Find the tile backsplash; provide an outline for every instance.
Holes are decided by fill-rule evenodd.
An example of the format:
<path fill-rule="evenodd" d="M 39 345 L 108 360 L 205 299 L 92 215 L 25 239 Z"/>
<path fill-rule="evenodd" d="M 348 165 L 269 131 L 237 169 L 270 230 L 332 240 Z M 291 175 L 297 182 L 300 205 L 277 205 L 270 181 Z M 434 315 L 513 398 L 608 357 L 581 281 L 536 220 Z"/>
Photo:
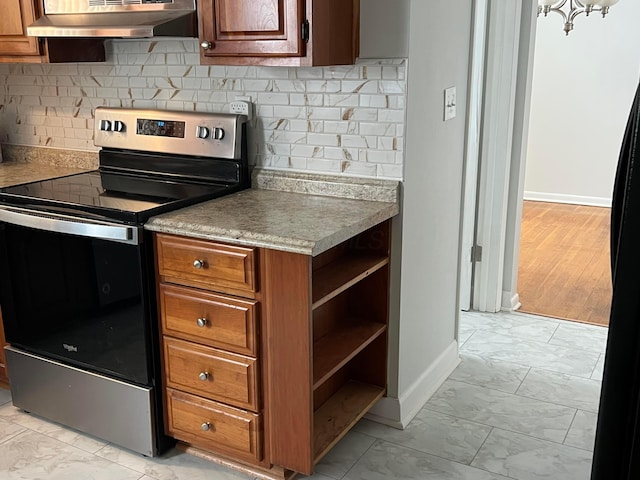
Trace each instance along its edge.
<path fill-rule="evenodd" d="M 239 96 L 251 96 L 256 110 L 249 132 L 249 162 L 266 168 L 383 178 L 402 179 L 406 91 L 406 59 L 359 60 L 355 66 L 316 67 L 308 68 L 200 66 L 196 39 L 164 39 L 160 40 L 109 40 L 107 46 L 107 62 L 94 64 L 0 64 L 0 143 L 96 151 L 93 141 L 93 108 L 101 106 L 220 112 L 228 112 L 228 104 Z"/>

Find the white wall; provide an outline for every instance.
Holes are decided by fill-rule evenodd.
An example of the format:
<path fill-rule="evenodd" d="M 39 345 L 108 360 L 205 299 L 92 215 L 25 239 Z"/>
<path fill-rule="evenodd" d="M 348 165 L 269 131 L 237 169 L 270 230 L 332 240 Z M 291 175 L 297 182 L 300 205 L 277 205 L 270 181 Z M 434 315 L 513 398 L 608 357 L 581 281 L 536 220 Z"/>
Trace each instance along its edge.
<path fill-rule="evenodd" d="M 412 0 L 410 16 L 408 83 L 403 210 L 402 217 L 395 225 L 394 247 L 401 247 L 400 284 L 399 308 L 400 323 L 391 327 L 391 365 L 396 359 L 398 373 L 397 386 L 390 385 L 390 394 L 397 397 L 395 407 L 400 423 L 406 424 L 458 363 L 456 336 L 459 244 L 465 137 L 468 68 L 471 25 L 472 0 Z M 444 88 L 457 86 L 457 118 L 443 123 L 443 104 Z M 389 417 L 382 409 L 384 404 L 377 407 L 374 413 Z M 386 405 L 391 411 L 393 400 L 389 399 Z"/>
<path fill-rule="evenodd" d="M 597 14 L 587 17 L 582 13 L 575 21 L 575 29 L 565 38 L 560 15 L 554 14 L 538 19 L 528 153 L 525 183 L 525 199 L 532 199 L 603 205 L 610 205 L 614 175 L 623 134 L 633 97 L 640 75 L 640 0 L 623 0 L 611 8 L 610 14 L 604 19 Z"/>

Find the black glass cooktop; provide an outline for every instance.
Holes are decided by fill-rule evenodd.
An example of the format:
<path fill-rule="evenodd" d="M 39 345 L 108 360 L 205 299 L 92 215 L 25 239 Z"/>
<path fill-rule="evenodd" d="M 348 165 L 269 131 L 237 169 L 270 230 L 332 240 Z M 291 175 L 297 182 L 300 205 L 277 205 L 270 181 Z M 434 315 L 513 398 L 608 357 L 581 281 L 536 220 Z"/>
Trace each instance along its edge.
<path fill-rule="evenodd" d="M 147 220 L 150 216 L 230 193 L 238 189 L 239 185 L 200 183 L 173 179 L 169 177 L 114 173 L 98 170 L 94 171 L 50 179 L 0 189 L 0 202 L 15 205 L 27 205 L 34 208 L 84 216 L 93 216 L 133 223 L 141 223 Z"/>

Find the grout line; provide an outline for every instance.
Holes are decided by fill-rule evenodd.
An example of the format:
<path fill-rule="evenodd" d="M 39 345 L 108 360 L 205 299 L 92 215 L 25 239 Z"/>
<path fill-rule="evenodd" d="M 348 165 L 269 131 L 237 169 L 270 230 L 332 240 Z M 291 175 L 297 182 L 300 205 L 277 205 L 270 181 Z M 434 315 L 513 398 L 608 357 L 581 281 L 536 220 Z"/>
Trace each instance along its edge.
<path fill-rule="evenodd" d="M 567 444 L 565 443 L 570 430 L 574 423 L 577 415 L 578 410 L 575 411 L 577 412 L 575 412 L 571 422 L 570 423 L 566 433 L 563 439 L 562 444 L 565 445 Z"/>
<path fill-rule="evenodd" d="M 533 369 L 533 368 L 535 368 L 530 366 L 527 372 L 524 376 L 517 388 L 514 394 L 515 395 L 519 395 L 518 392 L 524 383 L 525 379 L 526 379 Z"/>

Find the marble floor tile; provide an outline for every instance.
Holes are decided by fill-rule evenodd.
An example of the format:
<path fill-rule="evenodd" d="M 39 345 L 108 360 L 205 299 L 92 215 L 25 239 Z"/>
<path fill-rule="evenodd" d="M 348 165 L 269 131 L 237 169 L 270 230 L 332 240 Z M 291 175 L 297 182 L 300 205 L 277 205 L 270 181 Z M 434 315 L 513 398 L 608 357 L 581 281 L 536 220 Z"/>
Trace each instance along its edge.
<path fill-rule="evenodd" d="M 596 427 L 598 415 L 595 413 L 578 410 L 563 444 L 590 451 L 593 451 L 594 447 Z"/>
<path fill-rule="evenodd" d="M 359 431 L 383 440 L 451 460 L 469 464 L 490 432 L 490 427 L 426 409 L 422 409 L 403 431 L 367 420 L 360 421 L 355 428 Z"/>
<path fill-rule="evenodd" d="M 300 479 L 317 480 L 336 480 L 335 478 L 326 476 L 318 473 L 314 473 L 313 475 L 309 476 L 302 475 L 300 476 L 296 476 L 295 478 L 296 480 Z M 259 479 L 254 479 L 257 480 L 261 480 Z"/>
<path fill-rule="evenodd" d="M 317 474 L 321 474 L 336 479 L 341 479 L 344 475 L 371 446 L 377 440 L 371 436 L 353 431 L 351 431 L 315 466 L 314 471 Z"/>
<path fill-rule="evenodd" d="M 598 381 L 540 369 L 531 369 L 516 393 L 520 395 L 573 408 L 594 412 L 598 411 L 601 387 L 601 383 Z"/>
<path fill-rule="evenodd" d="M 2 405 L 11 402 L 11 396 L 10 391 L 1 387 L 0 388 L 0 405 Z"/>
<path fill-rule="evenodd" d="M 0 405 L 0 418 L 14 423 L 81 449 L 90 453 L 94 453 L 104 447 L 108 442 L 59 424 L 26 412 L 10 404 Z"/>
<path fill-rule="evenodd" d="M 471 465 L 518 480 L 588 480 L 591 468 L 592 454 L 586 451 L 498 429 L 494 429 Z"/>
<path fill-rule="evenodd" d="M 0 419 L 0 444 L 27 430 L 25 427 L 21 426 L 5 420 Z"/>
<path fill-rule="evenodd" d="M 116 464 L 121 465 L 155 480 L 250 480 L 249 476 L 201 458 L 172 449 L 157 457 L 146 457 L 114 445 L 109 444 L 95 454 L 96 456 L 107 460 Z"/>
<path fill-rule="evenodd" d="M 465 326 L 465 328 L 472 328 L 478 330 L 488 331 L 505 335 L 546 342 L 551 338 L 559 325 L 557 320 L 531 315 L 527 316 L 523 315 L 506 315 L 501 312 L 497 313 L 475 312 L 461 312 L 460 324 Z"/>
<path fill-rule="evenodd" d="M 136 480 L 141 477 L 140 473 L 95 456 L 89 453 L 39 433 L 31 431 L 26 431 L 0 445 L 0 477 L 4 480 L 68 480 L 72 479 L 93 480 Z"/>
<path fill-rule="evenodd" d="M 474 355 L 462 353 L 460 356 L 462 361 L 460 364 L 448 378 L 464 382 L 510 393 L 515 393 L 529 371 L 529 367 L 517 364 L 489 359 Z"/>
<path fill-rule="evenodd" d="M 407 448 L 378 440 L 346 475 L 343 480 L 424 480 L 428 479 L 441 480 L 509 480 L 505 477 L 491 473 Z"/>
<path fill-rule="evenodd" d="M 560 325 L 549 341 L 550 344 L 558 345 L 601 353 L 605 352 L 608 333 L 608 328 L 599 326 L 577 323 L 566 322 Z"/>
<path fill-rule="evenodd" d="M 588 378 L 591 376 L 599 357 L 599 353 L 576 349 L 530 340 L 484 331 L 477 331 L 464 345 L 461 349 L 461 353 L 472 354 L 498 360 L 515 363 Z"/>
<path fill-rule="evenodd" d="M 459 347 L 463 345 L 473 334 L 476 330 L 474 328 L 466 326 L 466 325 L 461 323 L 459 326 L 458 333 L 458 339 L 457 339 Z"/>
<path fill-rule="evenodd" d="M 598 360 L 591 376 L 591 379 L 595 380 L 602 381 L 603 377 L 603 372 L 605 359 L 605 355 L 603 353 Z"/>
<path fill-rule="evenodd" d="M 448 379 L 426 404 L 426 408 L 486 425 L 523 433 L 536 437 L 560 443 L 564 440 L 575 414 L 575 409 L 565 407 L 537 400 L 497 391 Z"/>

